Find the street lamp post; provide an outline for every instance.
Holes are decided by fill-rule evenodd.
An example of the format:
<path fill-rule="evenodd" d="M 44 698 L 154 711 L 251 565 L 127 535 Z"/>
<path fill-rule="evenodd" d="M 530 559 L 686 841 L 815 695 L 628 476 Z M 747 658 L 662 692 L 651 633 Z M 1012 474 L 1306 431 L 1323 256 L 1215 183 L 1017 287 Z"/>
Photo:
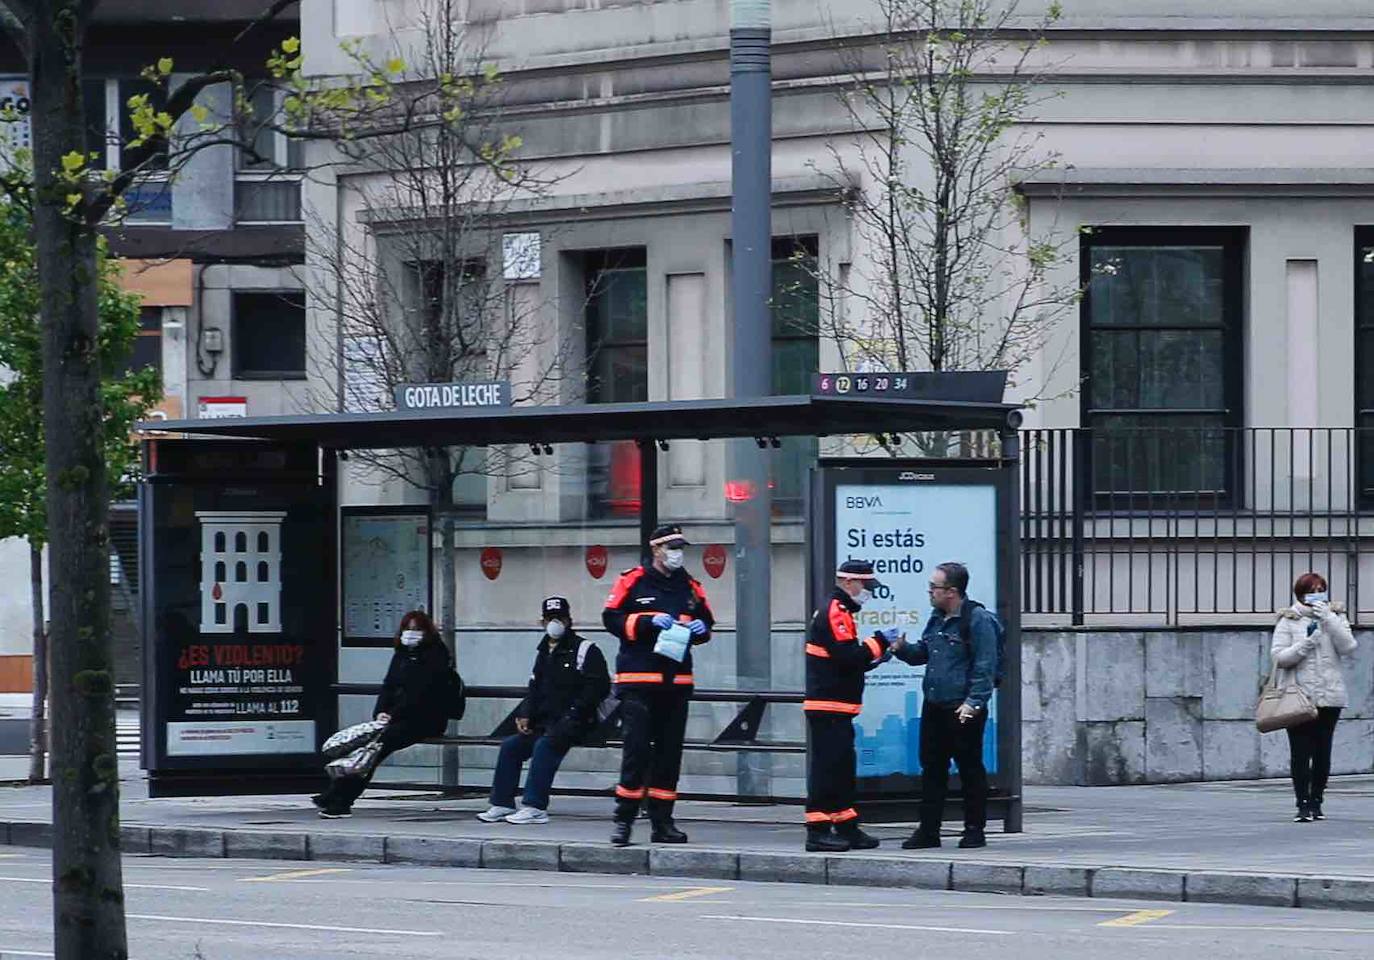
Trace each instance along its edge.
<path fill-rule="evenodd" d="M 732 298 L 733 308 L 732 395 L 737 398 L 767 396 L 771 391 L 771 129 L 770 0 L 732 0 L 730 29 L 732 188 Z M 731 442 L 731 482 L 727 489 L 735 519 L 736 671 L 741 689 L 768 689 L 771 685 L 771 518 L 768 450 L 748 438 Z M 768 758 L 764 753 L 739 753 L 737 789 L 742 796 L 768 796 L 771 792 Z"/>

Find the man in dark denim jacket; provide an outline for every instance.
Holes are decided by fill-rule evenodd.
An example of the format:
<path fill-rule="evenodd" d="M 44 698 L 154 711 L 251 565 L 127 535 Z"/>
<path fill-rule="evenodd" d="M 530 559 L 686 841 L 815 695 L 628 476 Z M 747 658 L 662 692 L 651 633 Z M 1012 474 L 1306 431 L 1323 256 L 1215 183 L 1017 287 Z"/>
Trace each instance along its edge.
<path fill-rule="evenodd" d="M 935 567 L 928 585 L 933 611 L 918 642 L 892 646 L 893 655 L 912 665 L 927 665 L 923 683 L 924 702 L 920 730 L 920 759 L 923 770 L 919 828 L 902 845 L 905 850 L 938 847 L 951 758 L 957 763 L 963 788 L 965 829 L 958 845 L 962 848 L 984 847 L 988 785 L 982 754 L 988 703 L 993 691 L 998 652 L 997 630 L 990 614 L 979 605 L 966 602 L 969 576 L 966 566 L 951 561 Z"/>

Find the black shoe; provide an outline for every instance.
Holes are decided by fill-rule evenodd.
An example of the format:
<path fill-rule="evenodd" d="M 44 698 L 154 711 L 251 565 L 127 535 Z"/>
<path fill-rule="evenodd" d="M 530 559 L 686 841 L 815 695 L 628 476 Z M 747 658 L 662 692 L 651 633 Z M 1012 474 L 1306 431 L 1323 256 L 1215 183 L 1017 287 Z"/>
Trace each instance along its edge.
<path fill-rule="evenodd" d="M 856 825 L 850 829 L 839 828 L 836 832 L 848 845 L 851 850 L 866 850 L 880 847 L 880 840 L 866 833 Z"/>
<path fill-rule="evenodd" d="M 327 800 L 325 794 L 316 794 L 310 798 L 312 803 L 317 809 L 324 809 L 327 805 Z"/>
<path fill-rule="evenodd" d="M 665 820 L 653 824 L 651 835 L 651 842 L 655 843 L 678 844 L 684 844 L 688 842 L 688 835 L 676 827 L 672 820 Z"/>
<path fill-rule="evenodd" d="M 907 839 L 902 842 L 901 848 L 905 850 L 912 850 L 938 848 L 941 846 L 941 840 L 939 835 L 926 833 L 918 829 Z"/>
<path fill-rule="evenodd" d="M 630 845 L 631 839 L 632 822 L 628 821 L 616 821 L 614 825 L 610 840 L 613 845 L 619 847 L 624 847 Z"/>
<path fill-rule="evenodd" d="M 851 845 L 846 839 L 827 830 L 823 832 L 808 830 L 805 848 L 807 852 L 845 852 L 851 849 Z"/>
<path fill-rule="evenodd" d="M 1316 802 L 1310 805 L 1309 810 L 1312 820 L 1317 821 L 1321 821 L 1326 819 L 1323 812 L 1321 802 Z"/>
<path fill-rule="evenodd" d="M 351 808 L 334 805 L 326 805 L 319 810 L 318 816 L 323 819 L 340 819 L 352 817 Z"/>
<path fill-rule="evenodd" d="M 1300 804 L 1292 821 L 1296 823 L 1304 823 L 1311 822 L 1313 818 L 1309 806 L 1305 804 Z"/>
<path fill-rule="evenodd" d="M 965 830 L 958 844 L 959 848 L 964 849 L 979 848 L 986 847 L 987 843 L 985 835 L 982 830 Z"/>

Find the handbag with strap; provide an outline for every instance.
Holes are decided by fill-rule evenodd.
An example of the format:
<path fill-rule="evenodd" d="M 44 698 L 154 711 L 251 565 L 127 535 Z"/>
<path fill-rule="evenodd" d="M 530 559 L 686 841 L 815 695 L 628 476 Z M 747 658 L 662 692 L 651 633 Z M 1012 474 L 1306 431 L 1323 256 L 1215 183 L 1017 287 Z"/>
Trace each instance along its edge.
<path fill-rule="evenodd" d="M 337 732 L 326 740 L 321 749 L 323 756 L 330 759 L 341 757 L 378 738 L 387 726 L 387 721 L 371 720 L 352 725 Z"/>
<path fill-rule="evenodd" d="M 1275 658 L 1267 681 L 1261 693 L 1255 710 L 1256 726 L 1262 734 L 1296 726 L 1312 721 L 1318 716 L 1318 710 L 1306 692 L 1296 680 L 1296 671 L 1287 669 L 1288 679 L 1281 687 L 1276 681 L 1281 668 Z"/>

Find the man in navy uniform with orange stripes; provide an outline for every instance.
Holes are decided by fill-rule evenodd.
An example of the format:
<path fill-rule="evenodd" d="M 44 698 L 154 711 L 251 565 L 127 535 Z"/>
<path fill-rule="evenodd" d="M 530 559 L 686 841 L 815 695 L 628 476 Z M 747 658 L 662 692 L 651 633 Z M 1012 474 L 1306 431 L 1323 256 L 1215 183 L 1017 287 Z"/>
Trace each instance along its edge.
<path fill-rule="evenodd" d="M 621 574 L 608 599 L 602 616 L 606 630 L 621 641 L 616 661 L 616 693 L 620 700 L 624 745 L 611 843 L 620 846 L 629 845 L 632 825 L 642 803 L 646 803 L 652 827 L 651 840 L 657 843 L 686 843 L 687 835 L 675 827 L 673 816 L 689 703 L 693 686 L 691 647 L 709 642 L 714 619 L 702 585 L 683 568 L 683 548 L 688 545 L 678 525 L 657 527 L 649 540 L 650 560 Z"/>
<path fill-rule="evenodd" d="M 803 704 L 808 730 L 808 765 L 806 817 L 807 833 L 806 850 L 814 852 L 837 852 L 878 847 L 880 841 L 860 829 L 857 811 L 853 807 L 856 785 L 856 760 L 853 720 L 861 711 L 865 673 L 888 658 L 889 647 L 899 631 L 891 630 L 860 640 L 854 615 L 879 585 L 871 562 L 847 559 L 836 571 L 836 587 L 822 608 L 814 612 L 806 645 L 806 698 Z"/>

